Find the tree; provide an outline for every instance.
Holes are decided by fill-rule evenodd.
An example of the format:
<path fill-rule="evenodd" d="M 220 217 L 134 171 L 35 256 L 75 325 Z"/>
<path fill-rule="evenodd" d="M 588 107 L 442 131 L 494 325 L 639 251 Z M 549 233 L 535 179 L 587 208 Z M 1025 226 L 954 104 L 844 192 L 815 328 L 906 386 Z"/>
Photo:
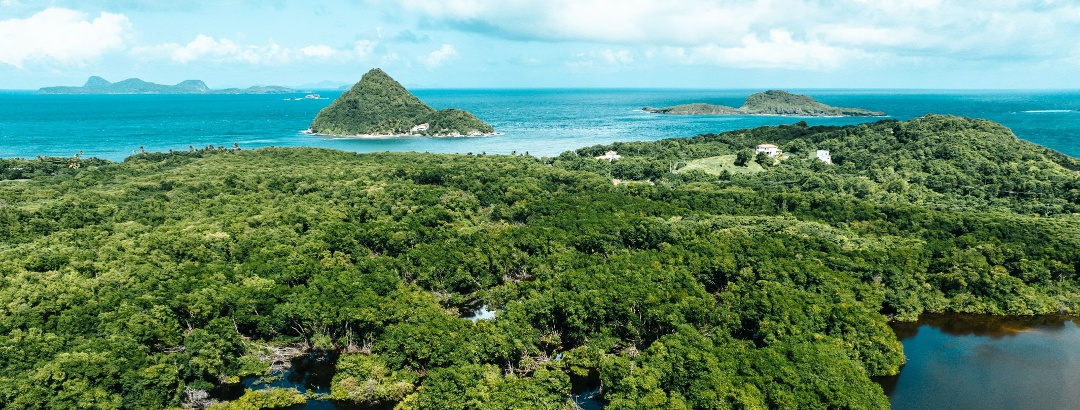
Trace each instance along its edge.
<path fill-rule="evenodd" d="M 733 165 L 740 166 L 747 166 L 749 161 L 752 157 L 752 153 L 748 150 L 739 150 L 736 155 L 736 159 Z"/>
<path fill-rule="evenodd" d="M 772 165 L 774 161 L 774 159 L 764 152 L 758 152 L 755 157 L 755 162 L 764 167 Z"/>

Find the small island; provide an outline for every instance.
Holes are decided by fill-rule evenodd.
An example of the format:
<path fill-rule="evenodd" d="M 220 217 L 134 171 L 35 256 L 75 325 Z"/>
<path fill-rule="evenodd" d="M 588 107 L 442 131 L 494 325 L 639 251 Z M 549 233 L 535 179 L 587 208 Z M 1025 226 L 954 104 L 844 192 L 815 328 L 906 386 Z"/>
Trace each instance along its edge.
<path fill-rule="evenodd" d="M 380 69 L 374 68 L 367 73 L 350 90 L 344 93 L 316 116 L 309 129 L 310 133 L 321 135 L 373 137 L 422 135 L 427 136 L 445 136 L 452 137 L 493 135 L 494 129 L 467 111 L 456 109 L 436 110 L 424 103 L 408 91 L 403 86 Z"/>
<path fill-rule="evenodd" d="M 760 115 L 783 116 L 885 116 L 884 112 L 874 111 L 858 108 L 849 108 L 833 107 L 819 102 L 809 96 L 794 94 L 781 90 L 771 90 L 750 95 L 741 107 L 737 108 L 703 103 L 693 103 L 662 108 L 644 107 L 643 111 L 660 114 L 693 115 Z"/>
<path fill-rule="evenodd" d="M 39 94 L 277 94 L 296 93 L 293 89 L 277 86 L 255 86 L 244 88 L 210 89 L 202 80 L 187 80 L 174 85 L 166 85 L 149 82 L 136 78 L 132 78 L 114 83 L 110 82 L 99 76 L 91 76 L 84 86 L 67 86 L 45 87 L 39 90 Z"/>

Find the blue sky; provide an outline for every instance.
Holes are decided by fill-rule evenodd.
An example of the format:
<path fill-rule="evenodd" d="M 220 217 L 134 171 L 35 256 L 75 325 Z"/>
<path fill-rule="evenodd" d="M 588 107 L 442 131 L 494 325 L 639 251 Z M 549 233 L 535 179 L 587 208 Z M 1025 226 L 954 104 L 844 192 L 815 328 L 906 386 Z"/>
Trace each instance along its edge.
<path fill-rule="evenodd" d="M 169 85 L 188 79 L 203 79 L 213 88 L 258 85 L 352 84 L 371 67 L 381 67 L 408 87 L 447 88 L 621 87 L 696 88 L 991 88 L 1080 89 L 1080 1 L 808 0 L 715 1 L 711 0 L 394 0 L 267 1 L 244 0 L 196 1 L 192 0 L 0 0 L 0 89 L 31 89 L 53 85 L 80 85 L 92 74 L 114 81 L 135 77 Z"/>

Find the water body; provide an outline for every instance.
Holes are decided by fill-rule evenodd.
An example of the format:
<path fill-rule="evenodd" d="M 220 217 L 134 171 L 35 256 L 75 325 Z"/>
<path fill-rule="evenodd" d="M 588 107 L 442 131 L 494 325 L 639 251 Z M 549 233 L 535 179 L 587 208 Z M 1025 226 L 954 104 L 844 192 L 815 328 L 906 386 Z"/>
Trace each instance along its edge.
<path fill-rule="evenodd" d="M 239 144 L 243 149 L 270 146 L 313 146 L 360 152 L 407 151 L 442 153 L 528 153 L 534 156 L 555 156 L 564 151 L 619 141 L 647 141 L 770 125 L 789 124 L 804 120 L 812 125 L 843 125 L 877 121 L 881 118 L 808 118 L 752 116 L 670 116 L 641 112 L 642 106 L 665 106 L 693 102 L 739 106 L 753 90 L 544 89 L 540 90 L 414 90 L 415 95 L 436 108 L 463 108 L 492 124 L 501 135 L 469 138 L 434 138 L 418 137 L 372 140 L 343 139 L 302 134 L 316 114 L 333 100 L 285 100 L 305 94 L 287 95 L 40 95 L 33 92 L 0 91 L 0 157 L 70 156 L 76 153 L 118 161 L 140 150 L 163 151 Z M 885 111 L 892 118 L 905 120 L 932 113 L 984 118 L 1009 126 L 1019 137 L 1078 157 L 1080 152 L 1080 91 L 1058 92 L 1018 91 L 799 90 L 790 91 L 810 95 L 827 104 Z M 317 91 L 325 97 L 337 98 L 339 91 Z"/>
<path fill-rule="evenodd" d="M 1080 330 L 1075 318 L 1053 316 L 1031 317 L 1001 317 L 953 314 L 925 316 L 916 323 L 894 325 L 894 329 L 903 344 L 907 362 L 898 376 L 879 380 L 885 389 L 893 408 L 898 410 L 911 409 L 1076 409 L 1080 404 Z"/>

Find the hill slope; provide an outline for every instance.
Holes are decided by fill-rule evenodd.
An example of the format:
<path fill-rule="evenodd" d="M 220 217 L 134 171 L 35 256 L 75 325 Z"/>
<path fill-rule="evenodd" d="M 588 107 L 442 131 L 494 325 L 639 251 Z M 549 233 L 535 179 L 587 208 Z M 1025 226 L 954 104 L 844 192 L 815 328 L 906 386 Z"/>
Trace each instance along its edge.
<path fill-rule="evenodd" d="M 770 115 L 793 116 L 883 116 L 884 112 L 876 112 L 858 108 L 842 108 L 829 106 L 821 103 L 808 96 L 789 93 L 781 90 L 770 90 L 750 95 L 741 107 L 737 108 L 703 103 L 694 103 L 662 108 L 644 107 L 644 111 L 663 114 L 672 114 L 743 115 Z"/>
<path fill-rule="evenodd" d="M 357 154 L 317 149 L 204 150 L 136 155 L 119 164 L 83 159 L 0 160 L 0 176 L 30 180 L 0 181 L 0 374 L 0 404 L 7 408 L 161 408 L 180 405 L 192 393 L 246 375 L 268 373 L 271 346 L 291 345 L 336 352 L 330 398 L 366 405 L 398 403 L 401 409 L 465 408 L 478 400 L 493 408 L 567 408 L 573 380 L 595 379 L 612 407 L 689 408 L 888 408 L 888 400 L 869 376 L 894 374 L 904 361 L 900 344 L 885 322 L 890 318 L 910 320 L 925 311 L 1031 314 L 1076 310 L 1080 278 L 1080 161 L 1016 139 L 1006 128 L 987 121 L 931 116 L 907 122 L 888 121 L 849 127 L 772 126 L 690 138 L 583 148 L 546 161 L 526 156 L 433 155 L 410 153 Z M 698 172 L 670 172 L 686 162 L 736 153 L 762 142 L 782 144 L 791 157 L 759 172 L 719 176 Z M 497 312 L 494 320 L 473 322 L 463 318 L 479 303 Z M 821 146 L 833 150 L 835 165 L 822 164 L 808 155 Z M 593 159 L 608 148 L 624 157 L 612 162 Z M 263 390 L 292 401 L 297 392 Z M 613 185 L 611 178 L 654 182 Z M 1002 193 L 1012 185 L 1032 195 Z"/>
<path fill-rule="evenodd" d="M 343 94 L 317 115 L 310 127 L 312 133 L 331 135 L 406 135 L 411 134 L 441 136 L 483 135 L 494 133 L 493 128 L 466 111 L 451 109 L 437 111 L 419 100 L 396 81 L 380 69 L 374 68 L 367 73 L 351 89 Z"/>

